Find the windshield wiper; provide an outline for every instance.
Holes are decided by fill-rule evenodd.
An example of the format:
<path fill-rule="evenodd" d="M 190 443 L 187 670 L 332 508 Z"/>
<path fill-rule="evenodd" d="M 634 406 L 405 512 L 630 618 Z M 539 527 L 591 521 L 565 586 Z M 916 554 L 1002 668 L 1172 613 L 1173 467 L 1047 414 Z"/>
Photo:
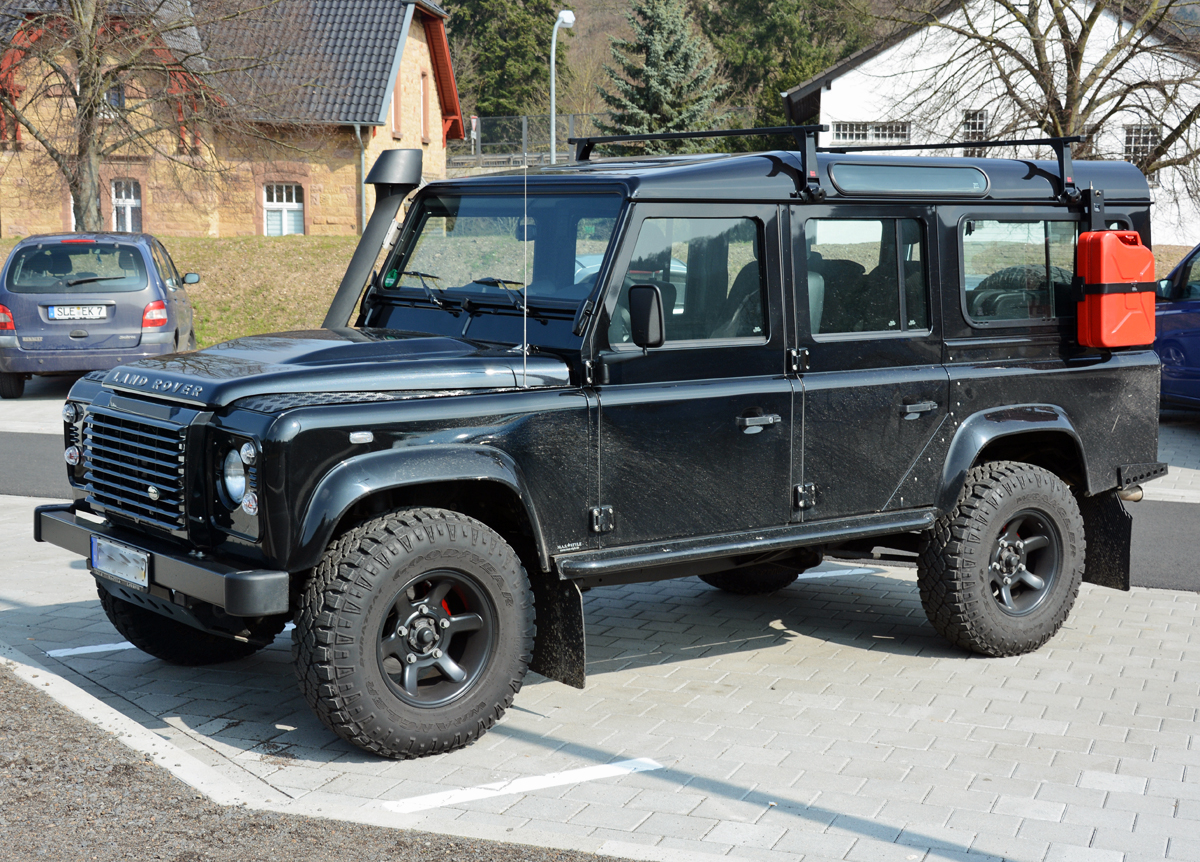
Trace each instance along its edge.
<path fill-rule="evenodd" d="M 449 311 L 455 311 L 445 301 L 438 297 L 434 291 L 428 284 L 426 279 L 440 280 L 440 276 L 413 270 L 411 271 L 404 271 L 400 274 L 418 277 L 421 286 L 430 302 L 434 304 L 438 308 Z"/>
<path fill-rule="evenodd" d="M 526 311 L 534 316 L 538 316 L 533 310 L 528 308 L 528 304 L 522 300 L 520 294 L 516 291 L 508 290 L 504 285 L 513 285 L 525 288 L 524 282 L 509 280 L 489 276 L 487 277 L 473 279 L 472 283 L 482 284 L 486 286 L 492 286 L 500 288 L 517 310 Z"/>
<path fill-rule="evenodd" d="M 102 281 L 109 280 L 123 280 L 129 276 L 111 276 L 105 277 L 99 276 L 85 277 L 69 280 L 65 283 L 69 286 L 74 286 L 80 284 Z"/>

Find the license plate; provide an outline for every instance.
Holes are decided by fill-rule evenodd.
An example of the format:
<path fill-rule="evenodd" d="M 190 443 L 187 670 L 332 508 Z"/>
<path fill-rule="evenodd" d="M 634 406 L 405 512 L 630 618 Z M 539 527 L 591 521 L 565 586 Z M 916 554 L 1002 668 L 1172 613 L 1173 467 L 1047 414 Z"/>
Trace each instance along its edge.
<path fill-rule="evenodd" d="M 94 571 L 125 583 L 137 586 L 144 589 L 148 588 L 148 571 L 149 553 L 95 536 L 91 537 L 91 567 Z"/>
<path fill-rule="evenodd" d="M 49 306 L 48 315 L 51 320 L 92 320 L 107 319 L 107 306 Z"/>

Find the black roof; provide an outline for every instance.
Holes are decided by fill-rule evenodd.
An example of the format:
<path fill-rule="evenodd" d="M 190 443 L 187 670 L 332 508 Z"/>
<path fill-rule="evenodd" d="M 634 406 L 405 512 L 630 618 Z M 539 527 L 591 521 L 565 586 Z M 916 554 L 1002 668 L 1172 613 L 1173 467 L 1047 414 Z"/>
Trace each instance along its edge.
<path fill-rule="evenodd" d="M 793 195 L 802 179 L 800 155 L 789 150 L 746 154 L 687 156 L 634 159 L 603 159 L 530 169 L 527 178 L 530 190 L 552 184 L 558 188 L 567 182 L 594 189 L 606 185 L 619 188 L 634 199 L 689 200 L 796 201 Z M 884 153 L 848 153 L 820 152 L 818 158 L 820 181 L 830 201 L 901 200 L 899 195 L 842 195 L 830 179 L 830 168 L 840 164 L 959 168 L 976 167 L 988 177 L 988 190 L 979 196 L 907 195 L 902 199 L 918 201 L 1021 201 L 1055 203 L 1061 190 L 1057 161 L 997 158 L 931 157 Z M 1143 174 L 1131 163 L 1120 161 L 1074 161 L 1074 181 L 1079 188 L 1102 188 L 1108 202 L 1150 203 L 1149 186 Z M 524 171 L 510 171 L 504 173 L 432 183 L 431 190 L 503 186 L 510 190 L 525 183 Z"/>

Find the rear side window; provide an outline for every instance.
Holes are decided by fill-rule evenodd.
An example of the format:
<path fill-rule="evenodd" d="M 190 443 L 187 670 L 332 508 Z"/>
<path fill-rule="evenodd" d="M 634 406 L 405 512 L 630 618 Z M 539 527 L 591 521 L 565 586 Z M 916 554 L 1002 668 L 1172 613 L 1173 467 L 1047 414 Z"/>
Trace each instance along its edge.
<path fill-rule="evenodd" d="M 142 255 L 136 247 L 121 243 L 82 243 L 34 245 L 18 249 L 13 254 L 7 273 L 6 289 L 14 293 L 43 294 L 56 293 L 101 294 L 138 291 L 147 286 L 147 275 Z"/>
<path fill-rule="evenodd" d="M 1034 220 L 1029 221 L 968 219 L 961 222 L 963 280 L 967 313 L 972 322 L 981 323 L 1044 321 L 1076 314 L 1071 287 L 1075 266 L 1077 222 Z"/>
<path fill-rule="evenodd" d="M 811 328 L 814 335 L 891 332 L 929 329 L 926 258 L 920 221 L 913 219 L 808 219 L 806 226 L 809 305 Z"/>

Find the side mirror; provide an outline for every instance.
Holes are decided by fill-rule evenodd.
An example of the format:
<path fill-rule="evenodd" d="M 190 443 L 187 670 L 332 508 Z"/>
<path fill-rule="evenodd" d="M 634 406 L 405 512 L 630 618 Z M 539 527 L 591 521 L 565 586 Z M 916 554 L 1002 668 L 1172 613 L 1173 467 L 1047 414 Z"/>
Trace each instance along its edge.
<path fill-rule="evenodd" d="M 663 305 L 660 289 L 653 285 L 632 285 L 629 290 L 629 303 L 631 338 L 634 344 L 644 349 L 661 347 L 665 341 Z"/>
<path fill-rule="evenodd" d="M 195 284 L 200 282 L 200 274 L 192 272 L 190 273 L 186 273 L 183 278 L 183 283 L 186 285 Z"/>
<path fill-rule="evenodd" d="M 1170 300 L 1174 298 L 1175 288 L 1172 279 L 1161 279 L 1157 282 L 1156 289 L 1156 297 L 1163 300 Z"/>

